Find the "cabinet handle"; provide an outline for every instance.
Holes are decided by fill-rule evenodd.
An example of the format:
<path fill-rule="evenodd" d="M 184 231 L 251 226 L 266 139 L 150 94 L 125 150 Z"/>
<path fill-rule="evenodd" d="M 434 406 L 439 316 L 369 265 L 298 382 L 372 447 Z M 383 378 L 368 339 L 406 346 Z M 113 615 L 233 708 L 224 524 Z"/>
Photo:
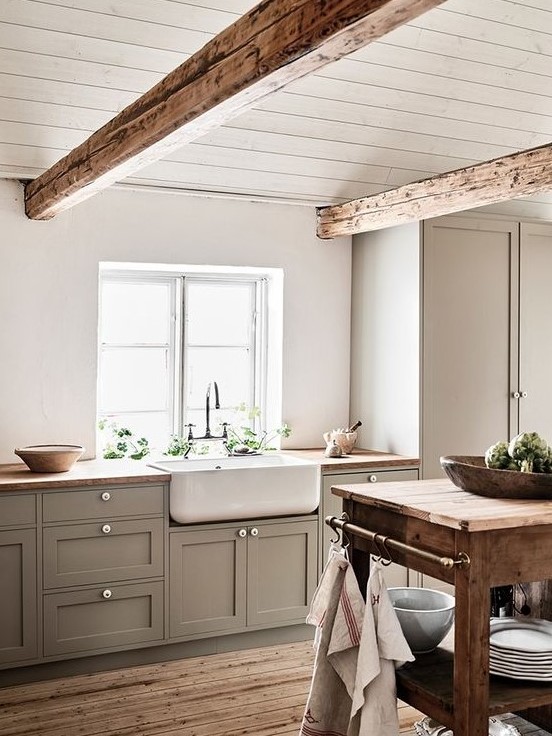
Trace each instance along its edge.
<path fill-rule="evenodd" d="M 254 537 L 257 537 L 259 534 L 259 530 L 255 527 L 250 530 L 250 535 Z"/>
<path fill-rule="evenodd" d="M 247 535 L 247 531 L 245 528 L 241 528 L 238 532 L 238 536 L 241 538 L 245 538 Z"/>
<path fill-rule="evenodd" d="M 519 391 L 514 391 L 512 395 L 513 398 L 515 399 L 519 399 L 521 395 Z"/>
<path fill-rule="evenodd" d="M 111 498 L 111 494 L 108 492 L 103 492 L 101 495 L 101 499 L 104 501 L 109 501 Z"/>
<path fill-rule="evenodd" d="M 109 534 L 111 531 L 111 527 L 109 524 L 105 524 L 101 527 L 101 531 L 105 534 Z"/>
<path fill-rule="evenodd" d="M 521 397 L 523 398 L 527 398 L 528 394 L 527 391 L 522 391 L 521 393 Z"/>
<path fill-rule="evenodd" d="M 373 474 L 368 477 L 369 482 L 373 483 L 377 482 L 378 478 L 377 475 Z"/>
<path fill-rule="evenodd" d="M 109 600 L 112 596 L 112 591 L 108 589 L 107 589 L 102 592 L 102 597 L 107 600 L 108 598 Z"/>

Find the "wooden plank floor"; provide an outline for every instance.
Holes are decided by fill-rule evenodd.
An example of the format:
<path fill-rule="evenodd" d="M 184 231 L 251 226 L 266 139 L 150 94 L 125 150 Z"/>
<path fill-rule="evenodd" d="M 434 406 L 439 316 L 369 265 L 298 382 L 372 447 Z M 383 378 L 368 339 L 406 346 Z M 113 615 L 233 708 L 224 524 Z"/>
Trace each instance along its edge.
<path fill-rule="evenodd" d="M 304 709 L 312 674 L 313 650 L 310 641 L 122 669 L 0 689 L 0 734 L 6 736 L 179 736 L 297 736 Z M 413 734 L 412 725 L 421 714 L 401 703 L 399 710 L 401 729 L 405 736 Z M 533 729 L 525 732 L 537 736 L 541 733 Z"/>

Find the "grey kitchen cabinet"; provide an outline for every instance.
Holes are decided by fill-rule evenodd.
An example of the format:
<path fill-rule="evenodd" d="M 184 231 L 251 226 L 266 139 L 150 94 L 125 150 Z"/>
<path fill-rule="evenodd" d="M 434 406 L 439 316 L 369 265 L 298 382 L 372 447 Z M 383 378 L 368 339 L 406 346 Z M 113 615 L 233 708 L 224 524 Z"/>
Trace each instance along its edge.
<path fill-rule="evenodd" d="M 190 637 L 196 634 L 225 633 L 249 627 L 304 622 L 316 584 L 318 523 L 316 519 L 267 521 L 214 525 L 201 529 L 172 529 L 170 536 L 170 623 L 170 639 Z"/>
<path fill-rule="evenodd" d="M 247 625 L 286 623 L 294 621 L 304 622 L 317 584 L 317 560 L 318 520 L 286 522 L 274 524 L 260 524 L 248 528 L 247 603 Z"/>
<path fill-rule="evenodd" d="M 164 630 L 164 583 L 160 581 L 124 585 L 119 584 L 89 589 L 45 594 L 44 599 L 44 656 L 68 654 L 77 652 L 90 653 L 100 650 L 153 641 L 162 641 Z"/>
<path fill-rule="evenodd" d="M 109 517 L 109 523 L 100 522 L 50 527 L 45 528 L 43 534 L 43 575 L 44 589 L 154 577 L 163 575 L 163 544 L 164 524 L 163 517 L 141 520 L 113 520 Z"/>
<path fill-rule="evenodd" d="M 84 520 L 97 520 L 139 516 L 162 516 L 164 512 L 164 494 L 162 485 L 136 486 L 128 486 L 120 487 L 98 487 L 93 489 L 79 490 L 69 490 L 43 494 L 43 523 L 66 522 Z"/>
<path fill-rule="evenodd" d="M 151 642 L 162 643 L 164 639 L 165 541 L 165 490 L 163 485 L 85 488 L 43 493 L 42 560 L 44 657 L 55 657 L 78 654 L 89 654 Z"/>
<path fill-rule="evenodd" d="M 36 528 L 28 528 L 13 530 L 0 530 L 0 664 L 13 663 L 22 663 L 36 657 L 38 653 L 37 571 L 36 562 Z M 34 510 L 34 497 L 25 497 L 32 500 L 31 505 Z M 3 503 L 5 499 L 1 497 L 0 506 L 8 505 Z M 17 514 L 22 510 L 18 507 Z"/>
<path fill-rule="evenodd" d="M 331 492 L 332 486 L 366 483 L 398 482 L 418 479 L 418 470 L 414 468 L 391 468 L 383 470 L 363 470 L 355 472 L 324 474 L 322 480 L 322 505 L 323 511 L 322 520 L 322 535 L 323 539 L 322 550 L 322 567 L 326 561 L 330 547 L 330 539 L 336 536 L 334 531 L 323 521 L 325 517 L 330 515 L 339 516 L 342 512 L 342 499 Z M 408 569 L 393 563 L 385 568 L 384 575 L 389 586 L 403 586 L 408 584 Z"/>
<path fill-rule="evenodd" d="M 169 633 L 171 638 L 188 636 L 200 633 L 221 631 L 242 628 L 246 623 L 246 572 L 247 550 L 247 527 L 240 525 L 213 529 L 189 530 L 180 529 L 170 533 L 169 561 L 170 598 Z"/>
<path fill-rule="evenodd" d="M 552 294 L 549 275 L 552 271 L 552 226 L 502 220 L 449 217 L 425 222 L 423 233 L 423 341 L 422 466 L 425 479 L 441 475 L 439 456 L 449 454 L 482 455 L 488 446 L 499 440 L 507 440 L 521 431 L 537 431 L 552 442 L 552 393 L 549 389 L 549 378 L 552 365 L 552 349 L 545 337 L 552 322 Z"/>

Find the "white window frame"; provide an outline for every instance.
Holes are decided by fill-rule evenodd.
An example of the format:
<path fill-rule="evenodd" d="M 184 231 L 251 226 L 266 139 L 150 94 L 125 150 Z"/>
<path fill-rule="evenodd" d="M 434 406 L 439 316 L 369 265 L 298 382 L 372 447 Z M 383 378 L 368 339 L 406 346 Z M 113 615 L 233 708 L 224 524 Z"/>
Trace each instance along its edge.
<path fill-rule="evenodd" d="M 168 407 L 170 423 L 173 433 L 183 436 L 187 435 L 186 406 L 187 343 L 186 328 L 186 292 L 188 284 L 196 282 L 251 284 L 254 293 L 251 318 L 251 373 L 253 390 L 249 398 L 253 405 L 261 408 L 261 416 L 252 423 L 256 431 L 266 428 L 267 417 L 270 421 L 280 414 L 280 407 L 271 407 L 267 412 L 269 336 L 268 329 L 270 302 L 268 290 L 270 279 L 262 273 L 231 273 L 218 268 L 216 273 L 197 270 L 189 271 L 185 269 L 165 271 L 127 268 L 110 268 L 100 267 L 99 325 L 101 322 L 102 314 L 101 291 L 105 282 L 149 283 L 169 283 L 171 299 L 169 341 L 167 348 L 169 367 L 169 386 Z M 129 348 L 146 347 L 140 343 L 127 343 L 120 346 L 98 344 L 98 382 L 100 378 L 101 351 L 114 347 Z M 114 411 L 101 411 L 98 398 L 98 418 L 113 414 L 130 417 L 134 414 L 146 414 L 148 410 Z M 194 434 L 202 434 L 204 427 L 196 427 Z M 278 335 L 281 328 L 272 330 Z M 160 410 L 149 410 L 154 414 Z"/>
<path fill-rule="evenodd" d="M 167 412 L 169 412 L 170 424 L 172 431 L 176 431 L 177 423 L 175 408 L 179 399 L 175 357 L 180 347 L 180 337 L 177 326 L 181 316 L 177 312 L 181 303 L 178 280 L 167 274 L 150 272 L 142 273 L 127 271 L 103 271 L 100 279 L 99 324 L 102 325 L 102 310 L 101 289 L 104 283 L 130 283 L 134 284 L 147 283 L 164 283 L 169 285 L 170 305 L 170 316 L 169 341 L 166 345 L 158 344 L 158 345 L 138 343 L 110 344 L 99 343 L 98 358 L 98 380 L 100 376 L 100 369 L 101 353 L 111 348 L 118 349 L 131 349 L 149 347 L 167 347 L 167 357 L 169 374 L 168 378 L 169 388 Z M 98 416 L 115 414 L 119 416 L 131 416 L 135 414 L 159 413 L 160 410 L 146 410 L 142 409 L 122 411 L 112 408 L 100 413 L 99 398 L 98 399 Z"/>
<path fill-rule="evenodd" d="M 181 397 L 179 411 L 180 424 L 178 430 L 181 435 L 186 435 L 187 409 L 197 411 L 204 407 L 186 407 L 187 392 L 186 379 L 188 372 L 188 348 L 198 348 L 235 347 L 224 345 L 194 345 L 188 342 L 186 329 L 188 321 L 186 307 L 188 296 L 188 287 L 192 284 L 249 284 L 252 290 L 252 305 L 250 323 L 250 338 L 248 343 L 238 347 L 246 347 L 251 350 L 250 369 L 250 384 L 252 389 L 246 403 L 249 407 L 258 406 L 261 410 L 261 417 L 252 422 L 252 426 L 258 430 L 262 427 L 265 415 L 267 390 L 266 372 L 268 347 L 267 334 L 267 277 L 224 274 L 219 275 L 195 273 L 183 275 L 182 300 L 182 344 L 180 366 L 181 373 L 180 388 Z M 232 408 L 224 405 L 224 395 L 221 395 L 221 408 Z M 202 428 L 196 427 L 195 434 L 202 433 Z M 216 369 L 212 380 L 216 380 Z"/>

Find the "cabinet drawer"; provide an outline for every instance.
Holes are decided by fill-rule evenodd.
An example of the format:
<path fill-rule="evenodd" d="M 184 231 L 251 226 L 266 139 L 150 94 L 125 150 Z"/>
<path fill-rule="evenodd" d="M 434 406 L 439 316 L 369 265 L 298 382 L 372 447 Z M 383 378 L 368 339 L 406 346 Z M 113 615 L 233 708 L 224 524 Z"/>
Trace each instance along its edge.
<path fill-rule="evenodd" d="M 364 483 L 391 482 L 397 482 L 418 479 L 418 470 L 400 470 L 368 471 L 353 473 L 346 473 L 324 476 L 324 483 L 325 487 L 330 488 L 336 485 L 342 485 Z"/>
<path fill-rule="evenodd" d="M 114 518 L 115 517 L 163 514 L 163 485 L 150 486 L 152 487 L 96 488 L 92 490 L 56 492 L 45 493 L 43 500 L 43 514 L 44 522 L 53 522 L 92 519 Z"/>
<path fill-rule="evenodd" d="M 163 575 L 164 523 L 162 518 L 143 520 L 112 521 L 107 518 L 97 523 L 50 527 L 45 527 L 43 531 L 43 572 L 45 588 L 56 588 L 79 585 L 153 577 Z"/>
<path fill-rule="evenodd" d="M 163 611 L 164 587 L 162 581 L 143 584 L 117 585 L 85 590 L 44 595 L 44 652 L 46 656 L 78 652 L 89 653 L 111 647 L 119 648 L 126 645 L 164 639 Z"/>
<path fill-rule="evenodd" d="M 0 496 L 0 526 L 15 526 L 25 524 L 32 524 L 36 523 L 36 498 L 34 494 L 30 494 L 18 495 L 9 495 Z"/>

